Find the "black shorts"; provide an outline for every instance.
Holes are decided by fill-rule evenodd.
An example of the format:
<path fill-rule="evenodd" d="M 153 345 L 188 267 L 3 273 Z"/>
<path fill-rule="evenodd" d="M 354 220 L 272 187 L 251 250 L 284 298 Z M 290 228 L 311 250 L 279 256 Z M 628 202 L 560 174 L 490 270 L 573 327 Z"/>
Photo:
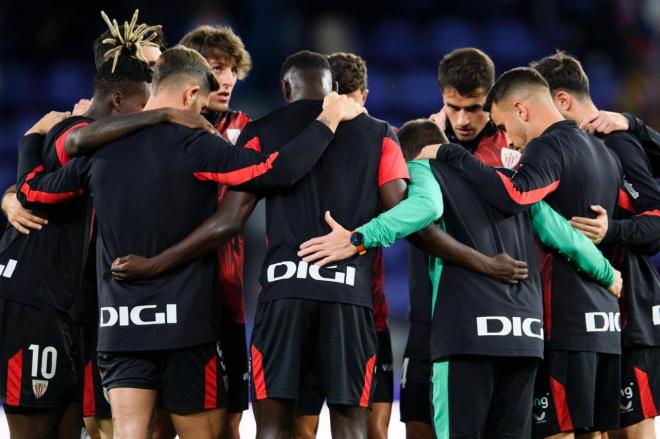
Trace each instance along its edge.
<path fill-rule="evenodd" d="M 620 408 L 620 427 L 624 428 L 638 423 L 646 419 L 658 416 L 658 407 L 660 407 L 660 347 L 637 346 L 624 351 L 621 359 L 622 365 L 621 397 Z"/>
<path fill-rule="evenodd" d="M 531 433 L 532 403 L 535 377 L 540 360 L 536 358 L 509 357 L 462 356 L 445 361 L 433 363 L 432 390 L 433 424 L 437 438 L 467 438 L 487 437 L 502 438 L 527 438 Z"/>
<path fill-rule="evenodd" d="M 419 422 L 432 424 L 431 394 L 431 376 L 432 364 L 430 360 L 430 324 L 412 322 L 404 354 L 401 375 L 400 398 L 400 412 L 401 422 Z"/>
<path fill-rule="evenodd" d="M 101 382 L 101 375 L 98 366 L 97 341 L 98 335 L 98 328 L 95 326 L 81 326 L 84 359 L 82 400 L 83 417 L 93 417 L 101 419 L 111 419 L 111 408 Z"/>
<path fill-rule="evenodd" d="M 620 380 L 620 355 L 590 352 L 555 351 L 545 351 L 545 358 L 539 370 L 536 382 L 534 396 L 534 437 L 544 437 L 564 432 L 604 431 L 617 429 L 619 424 Z"/>
<path fill-rule="evenodd" d="M 227 409 L 228 413 L 238 413 L 248 409 L 248 361 L 245 329 L 245 325 L 236 323 L 227 318 L 222 319 L 222 330 L 221 339 L 223 350 L 223 355 L 227 367 L 228 387 L 228 402 Z"/>
<path fill-rule="evenodd" d="M 167 350 L 135 352 L 99 352 L 98 364 L 102 374 L 102 384 L 108 391 L 114 388 L 134 388 L 158 390 L 159 397 L 158 406 L 168 410 L 183 411 L 195 411 L 227 407 L 227 377 L 220 343 L 213 342 L 191 347 Z"/>
<path fill-rule="evenodd" d="M 49 410 L 63 407 L 74 402 L 79 402 L 81 397 L 82 353 L 79 327 L 68 321 L 30 306 L 6 300 L 0 299 L 0 399 L 4 399 L 4 405 L 9 408 L 44 409 Z"/>
<path fill-rule="evenodd" d="M 371 309 L 360 306 L 295 298 L 297 299 L 282 299 L 260 303 L 257 308 L 251 342 L 251 367 L 252 379 L 250 388 L 252 401 L 270 398 L 283 399 L 298 399 L 309 374 L 314 374 L 319 377 L 321 389 L 329 405 L 340 405 L 369 408 L 373 391 L 372 380 L 376 364 L 377 340 Z"/>
<path fill-rule="evenodd" d="M 392 403 L 393 399 L 393 384 L 392 355 L 391 340 L 389 328 L 387 328 L 382 331 L 377 332 L 378 342 L 378 351 L 376 363 L 376 371 L 374 377 L 374 391 L 372 399 L 372 403 Z M 318 377 L 313 373 L 309 373 L 306 378 L 305 382 L 300 390 L 300 395 L 297 402 L 296 411 L 296 416 L 318 416 L 321 412 L 325 397 L 322 390 L 322 385 Z"/>

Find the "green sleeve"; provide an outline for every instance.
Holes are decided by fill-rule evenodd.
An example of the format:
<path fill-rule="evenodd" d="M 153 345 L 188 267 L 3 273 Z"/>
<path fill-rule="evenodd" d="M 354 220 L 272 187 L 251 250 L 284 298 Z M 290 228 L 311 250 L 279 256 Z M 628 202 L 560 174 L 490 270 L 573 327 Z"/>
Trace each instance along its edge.
<path fill-rule="evenodd" d="M 560 252 L 566 259 L 601 285 L 608 287 L 614 282 L 614 270 L 609 262 L 595 245 L 581 233 L 572 228 L 567 220 L 543 201 L 541 201 L 531 206 L 530 213 L 532 220 L 532 226 L 534 233 L 541 243 Z"/>
<path fill-rule="evenodd" d="M 368 248 L 383 246 L 389 246 L 397 240 L 422 229 L 441 217 L 443 212 L 442 193 L 430 167 L 428 160 L 412 161 L 407 164 L 411 179 L 411 183 L 408 189 L 408 197 L 392 208 L 357 229 L 364 235 L 364 245 Z"/>

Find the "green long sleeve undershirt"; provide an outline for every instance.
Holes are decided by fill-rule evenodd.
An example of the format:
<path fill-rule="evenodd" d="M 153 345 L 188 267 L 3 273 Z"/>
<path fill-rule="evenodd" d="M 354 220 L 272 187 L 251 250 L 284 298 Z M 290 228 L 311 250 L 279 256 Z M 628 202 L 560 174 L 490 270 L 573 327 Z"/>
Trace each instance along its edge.
<path fill-rule="evenodd" d="M 435 221 L 442 229 L 441 219 L 443 212 L 442 193 L 430 167 L 428 160 L 408 162 L 408 167 L 411 179 L 407 198 L 391 209 L 381 214 L 358 229 L 364 236 L 365 247 L 389 246 L 396 240 L 420 230 Z M 542 244 L 558 251 L 577 268 L 603 286 L 608 287 L 614 282 L 614 272 L 612 267 L 597 248 L 585 236 L 573 229 L 567 221 L 546 203 L 542 201 L 531 206 L 530 211 L 533 232 Z M 438 258 L 431 258 L 429 270 L 435 292 L 441 271 L 442 261 Z"/>

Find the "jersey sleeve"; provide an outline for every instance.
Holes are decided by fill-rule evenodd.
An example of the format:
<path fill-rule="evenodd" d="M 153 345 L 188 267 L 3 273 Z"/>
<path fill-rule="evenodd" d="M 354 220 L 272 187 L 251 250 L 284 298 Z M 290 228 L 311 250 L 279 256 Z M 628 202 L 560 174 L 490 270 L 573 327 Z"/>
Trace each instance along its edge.
<path fill-rule="evenodd" d="M 36 133 L 25 135 L 19 142 L 18 155 L 18 164 L 17 175 L 19 179 L 33 169 L 42 164 L 42 152 L 44 136 Z"/>
<path fill-rule="evenodd" d="M 438 151 L 437 159 L 446 162 L 459 171 L 466 180 L 470 182 L 493 207 L 505 213 L 515 213 L 525 210 L 531 205 L 543 199 L 558 187 L 562 170 L 562 162 L 559 151 L 542 140 L 536 139 L 528 144 L 522 157 L 520 166 L 517 172 L 510 178 L 504 173 L 482 163 L 460 145 L 454 144 L 443 145 Z"/>
<path fill-rule="evenodd" d="M 46 173 L 40 157 L 34 154 L 34 147 L 25 147 L 19 148 L 19 163 L 26 169 L 19 176 L 17 183 L 17 197 L 20 203 L 26 208 L 44 209 L 51 205 L 62 203 L 78 197 L 84 194 L 89 168 L 89 158 L 72 159 L 63 167 L 52 173 Z"/>
<path fill-rule="evenodd" d="M 614 272 L 612 266 L 595 245 L 581 233 L 572 228 L 563 216 L 559 214 L 546 203 L 542 201 L 531 206 L 530 211 L 533 232 L 539 241 L 544 245 L 557 251 L 577 268 L 597 282 L 607 288 L 614 282 Z"/>
<path fill-rule="evenodd" d="M 618 156 L 622 165 L 624 177 L 623 186 L 619 193 L 619 208 L 628 212 L 634 216 L 628 218 L 610 220 L 607 233 L 602 244 L 608 246 L 618 245 L 635 246 L 648 244 L 660 240 L 660 188 L 652 175 L 642 147 L 626 135 L 612 135 L 605 142 Z"/>
<path fill-rule="evenodd" d="M 383 137 L 381 149 L 381 157 L 378 172 L 378 185 L 380 187 L 389 182 L 398 179 L 410 180 L 410 176 L 398 140 L 391 127 L 388 125 L 386 135 Z"/>
<path fill-rule="evenodd" d="M 334 136 L 333 132 L 321 122 L 315 121 L 299 135 L 281 148 L 269 154 L 258 152 L 256 147 L 248 147 L 247 142 L 242 147 L 236 147 L 219 137 L 206 133 L 197 138 L 188 150 L 188 154 L 194 177 L 203 181 L 213 181 L 231 186 L 241 186 L 242 190 L 259 191 L 270 188 L 290 187 L 307 174 L 320 157 Z M 258 137 L 254 143 L 259 143 Z"/>
<path fill-rule="evenodd" d="M 89 122 L 80 122 L 68 128 L 57 137 L 54 144 L 57 157 L 59 162 L 63 167 L 70 159 L 70 158 L 65 149 L 66 140 L 70 133 L 79 128 L 89 125 Z"/>
<path fill-rule="evenodd" d="M 629 125 L 628 132 L 638 139 L 649 158 L 652 168 L 652 175 L 660 177 L 660 133 L 654 129 L 646 125 L 644 121 L 628 113 L 622 113 L 628 119 Z"/>
<path fill-rule="evenodd" d="M 408 188 L 408 197 L 389 210 L 381 214 L 358 229 L 364 236 L 364 245 L 368 248 L 383 246 L 390 246 L 393 242 L 410 234 L 419 231 L 441 217 L 443 213 L 443 204 L 442 193 L 430 167 L 428 160 L 422 161 L 412 161 L 407 164 L 411 179 L 411 183 Z"/>

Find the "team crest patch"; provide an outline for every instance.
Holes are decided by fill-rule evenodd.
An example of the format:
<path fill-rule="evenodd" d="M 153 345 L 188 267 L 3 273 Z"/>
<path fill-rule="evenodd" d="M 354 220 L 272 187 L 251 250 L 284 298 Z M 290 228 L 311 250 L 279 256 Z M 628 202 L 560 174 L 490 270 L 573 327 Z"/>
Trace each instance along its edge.
<path fill-rule="evenodd" d="M 235 144 L 239 136 L 241 131 L 238 129 L 228 129 L 226 130 L 226 134 L 227 140 L 228 140 L 233 144 Z"/>
<path fill-rule="evenodd" d="M 44 395 L 47 390 L 48 386 L 48 381 L 44 380 L 39 380 L 33 379 L 32 382 L 32 386 L 33 392 L 36 398 L 39 399 Z"/>
<path fill-rule="evenodd" d="M 508 169 L 513 169 L 517 165 L 520 160 L 522 154 L 518 151 L 510 148 L 505 147 L 501 149 L 501 161 L 504 167 Z"/>

